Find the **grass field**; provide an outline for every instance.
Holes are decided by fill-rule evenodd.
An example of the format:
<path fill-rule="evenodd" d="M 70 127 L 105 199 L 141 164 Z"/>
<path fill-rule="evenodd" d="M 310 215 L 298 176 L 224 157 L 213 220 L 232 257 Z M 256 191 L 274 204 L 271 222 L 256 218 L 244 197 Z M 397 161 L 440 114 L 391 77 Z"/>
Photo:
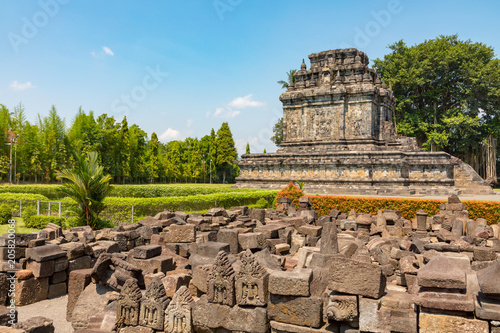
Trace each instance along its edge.
<path fill-rule="evenodd" d="M 28 233 L 40 231 L 41 230 L 37 229 L 25 227 L 24 223 L 22 218 L 16 217 L 15 218 L 16 223 L 15 227 L 16 233 Z M 8 224 L 4 225 L 0 225 L 0 235 L 2 235 L 8 232 L 9 226 Z"/>

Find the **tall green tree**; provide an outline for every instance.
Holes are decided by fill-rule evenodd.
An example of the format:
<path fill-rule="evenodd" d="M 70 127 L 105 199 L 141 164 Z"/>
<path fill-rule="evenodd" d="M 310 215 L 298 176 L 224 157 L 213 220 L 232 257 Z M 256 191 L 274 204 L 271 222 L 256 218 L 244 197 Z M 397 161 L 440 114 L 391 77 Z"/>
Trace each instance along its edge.
<path fill-rule="evenodd" d="M 273 127 L 273 129 L 274 135 L 270 138 L 275 144 L 275 145 L 279 147 L 280 146 L 282 141 L 283 141 L 283 118 L 280 118 L 277 122 Z"/>
<path fill-rule="evenodd" d="M 463 159 L 474 167 L 483 176 L 496 178 L 496 140 L 500 134 L 498 115 L 500 108 L 500 61 L 496 59 L 493 48 L 482 43 L 460 40 L 457 35 L 438 37 L 413 46 L 408 46 L 402 40 L 389 46 L 391 52 L 382 59 L 375 59 L 375 67 L 385 81 L 392 89 L 397 102 L 394 118 L 398 134 L 416 137 L 419 144 L 426 150 L 443 150 Z"/>
<path fill-rule="evenodd" d="M 112 177 L 104 174 L 103 167 L 99 165 L 97 152 L 89 152 L 87 160 L 80 155 L 76 154 L 75 157 L 76 164 L 74 169 L 65 169 L 58 172 L 57 177 L 63 181 L 63 186 L 61 190 L 64 194 L 76 201 L 77 205 L 76 211 L 80 220 L 86 225 L 90 226 L 94 229 L 98 227 L 99 223 L 99 214 L 105 207 L 103 202 L 110 190 L 110 181 Z"/>
<path fill-rule="evenodd" d="M 232 182 L 237 175 L 235 174 L 234 163 L 233 161 L 237 159 L 237 152 L 231 131 L 227 122 L 223 122 L 220 128 L 217 132 L 217 136 L 215 140 L 216 151 L 217 151 L 216 163 L 219 174 L 222 174 L 222 182 L 226 184 L 226 177 L 228 181 Z"/>
<path fill-rule="evenodd" d="M 247 143 L 246 148 L 245 154 L 250 154 L 250 148 L 249 143 Z"/>

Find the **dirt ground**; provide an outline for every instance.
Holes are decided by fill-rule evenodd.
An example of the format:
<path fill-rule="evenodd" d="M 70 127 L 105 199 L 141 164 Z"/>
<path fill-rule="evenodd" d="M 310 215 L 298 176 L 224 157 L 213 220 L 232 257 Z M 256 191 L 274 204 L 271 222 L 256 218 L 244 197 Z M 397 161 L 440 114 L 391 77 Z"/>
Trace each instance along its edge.
<path fill-rule="evenodd" d="M 55 332 L 60 333 L 70 333 L 74 332 L 70 322 L 66 322 L 66 311 L 68 296 L 64 295 L 53 299 L 48 299 L 32 304 L 20 307 L 17 307 L 20 322 L 24 321 L 32 317 L 41 316 L 51 319 L 55 328 Z"/>

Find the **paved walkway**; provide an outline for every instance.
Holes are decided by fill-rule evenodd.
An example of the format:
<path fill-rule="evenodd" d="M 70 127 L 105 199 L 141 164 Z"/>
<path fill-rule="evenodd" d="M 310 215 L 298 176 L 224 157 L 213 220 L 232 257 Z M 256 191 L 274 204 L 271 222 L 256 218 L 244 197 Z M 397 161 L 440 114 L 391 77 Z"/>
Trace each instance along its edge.
<path fill-rule="evenodd" d="M 68 296 L 64 295 L 53 299 L 48 299 L 28 305 L 20 307 L 17 307 L 18 313 L 18 321 L 21 322 L 33 317 L 40 316 L 48 318 L 52 320 L 56 333 L 73 333 L 74 331 L 70 323 L 66 321 L 66 311 Z"/>

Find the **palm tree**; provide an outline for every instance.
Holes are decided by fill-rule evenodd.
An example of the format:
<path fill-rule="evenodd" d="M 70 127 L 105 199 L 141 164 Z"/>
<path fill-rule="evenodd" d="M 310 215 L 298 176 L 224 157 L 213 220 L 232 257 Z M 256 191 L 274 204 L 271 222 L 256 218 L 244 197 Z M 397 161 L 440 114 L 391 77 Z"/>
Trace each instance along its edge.
<path fill-rule="evenodd" d="M 87 159 L 75 153 L 75 159 L 76 161 L 74 170 L 66 169 L 58 172 L 57 177 L 62 180 L 67 180 L 63 184 L 61 191 L 65 194 L 73 199 L 77 202 L 77 207 L 76 211 L 81 221 L 95 229 L 98 225 L 99 219 L 98 215 L 105 207 L 103 201 L 107 195 L 110 189 L 110 181 L 112 177 L 103 173 L 103 167 L 99 165 L 97 152 L 90 152 Z"/>
<path fill-rule="evenodd" d="M 277 82 L 277 83 L 282 85 L 282 89 L 288 89 L 289 87 L 289 82 L 295 82 L 295 78 L 294 74 L 298 71 L 294 69 L 293 69 L 288 72 L 287 71 L 288 81 L 285 81 L 281 80 Z"/>

